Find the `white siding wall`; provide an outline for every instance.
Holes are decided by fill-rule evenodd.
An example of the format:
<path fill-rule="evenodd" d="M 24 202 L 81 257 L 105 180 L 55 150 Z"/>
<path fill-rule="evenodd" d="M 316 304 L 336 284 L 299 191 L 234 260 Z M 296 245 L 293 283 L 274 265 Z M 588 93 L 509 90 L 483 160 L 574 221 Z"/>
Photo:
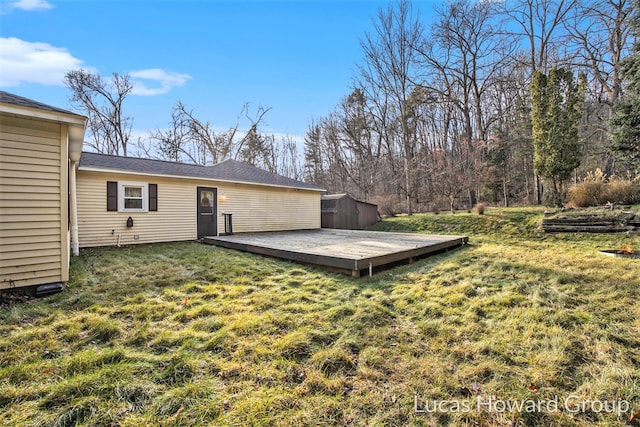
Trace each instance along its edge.
<path fill-rule="evenodd" d="M 36 285 L 68 280 L 67 201 L 67 126 L 35 120 L 30 120 L 2 115 L 0 119 L 0 288 Z"/>
<path fill-rule="evenodd" d="M 220 184 L 218 192 L 225 192 L 224 200 L 219 200 L 218 212 L 231 213 L 234 232 L 250 232 L 273 231 L 320 228 L 320 193 L 316 191 L 307 191 L 294 189 L 233 184 Z M 219 233 L 224 233 L 224 224 L 219 221 L 218 226 Z"/>
<path fill-rule="evenodd" d="M 80 170 L 77 175 L 77 185 L 79 240 L 80 247 L 106 246 L 120 244 L 129 244 L 192 240 L 197 239 L 196 206 L 196 190 L 197 186 L 218 188 L 218 233 L 224 233 L 223 212 L 232 214 L 234 232 L 268 231 L 320 228 L 320 192 L 313 191 L 228 183 L 190 179 L 172 178 L 86 171 Z M 158 185 L 158 212 L 107 212 L 106 207 L 106 181 L 154 183 Z M 128 229 L 125 222 L 130 215 L 134 221 L 134 226 Z"/>

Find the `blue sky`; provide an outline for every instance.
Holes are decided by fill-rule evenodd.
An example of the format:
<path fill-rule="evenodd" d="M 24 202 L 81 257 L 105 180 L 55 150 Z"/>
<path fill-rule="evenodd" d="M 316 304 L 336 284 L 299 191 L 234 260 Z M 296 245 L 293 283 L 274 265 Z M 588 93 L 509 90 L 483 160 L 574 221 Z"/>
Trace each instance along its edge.
<path fill-rule="evenodd" d="M 136 84 L 135 93 L 127 99 L 126 114 L 134 117 L 134 135 L 167 125 L 173 105 L 180 100 L 202 120 L 208 120 L 216 127 L 225 128 L 233 125 L 243 105 L 249 102 L 253 112 L 260 105 L 272 108 L 265 118 L 266 132 L 303 136 L 311 120 L 327 114 L 348 92 L 361 57 L 360 41 L 372 27 L 372 20 L 380 7 L 386 7 L 387 1 L 352 0 L 348 1 L 224 1 L 134 0 L 130 1 L 72 0 L 1 0 L 0 8 L 0 89 L 63 108 L 69 108 L 69 91 L 62 84 L 64 74 L 68 69 L 86 68 L 105 76 L 114 72 L 131 74 Z M 419 9 L 430 9 L 432 1 L 416 2 Z"/>

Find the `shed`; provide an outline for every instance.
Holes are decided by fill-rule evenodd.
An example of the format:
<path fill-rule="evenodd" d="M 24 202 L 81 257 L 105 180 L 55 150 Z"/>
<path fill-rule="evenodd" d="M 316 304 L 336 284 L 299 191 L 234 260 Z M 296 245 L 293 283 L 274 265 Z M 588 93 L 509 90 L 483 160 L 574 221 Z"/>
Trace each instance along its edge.
<path fill-rule="evenodd" d="M 80 158 L 87 119 L 83 116 L 9 93 L 0 90 L 0 289 L 38 285 L 59 284 L 68 280 L 69 270 L 70 235 L 74 230 L 69 205 L 74 202 L 70 199 L 75 184 L 73 171 Z"/>
<path fill-rule="evenodd" d="M 323 228 L 344 229 L 364 229 L 376 223 L 378 219 L 377 205 L 361 201 L 355 199 L 347 193 L 342 194 L 324 195 L 321 198 L 321 222 Z"/>

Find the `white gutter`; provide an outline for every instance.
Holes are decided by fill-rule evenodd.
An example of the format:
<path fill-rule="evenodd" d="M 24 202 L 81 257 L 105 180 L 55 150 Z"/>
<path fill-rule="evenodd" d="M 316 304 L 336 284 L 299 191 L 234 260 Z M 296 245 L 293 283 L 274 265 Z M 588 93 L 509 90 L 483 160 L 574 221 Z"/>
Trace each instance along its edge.
<path fill-rule="evenodd" d="M 73 256 L 79 256 L 78 226 L 78 221 L 76 197 L 76 177 L 77 161 L 71 161 L 69 176 L 70 198 L 70 215 L 71 229 L 72 251 Z"/>
<path fill-rule="evenodd" d="M 69 124 L 68 128 L 69 136 L 69 140 L 68 155 L 71 161 L 79 164 L 81 156 L 84 140 L 85 130 L 85 124 L 80 125 L 78 124 Z"/>

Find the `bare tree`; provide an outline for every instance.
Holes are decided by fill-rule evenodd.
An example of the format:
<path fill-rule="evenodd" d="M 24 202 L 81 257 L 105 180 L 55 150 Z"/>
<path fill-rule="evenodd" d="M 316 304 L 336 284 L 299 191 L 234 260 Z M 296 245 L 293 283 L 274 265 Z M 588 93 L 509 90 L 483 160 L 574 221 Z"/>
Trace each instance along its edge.
<path fill-rule="evenodd" d="M 69 102 L 88 116 L 88 126 L 92 139 L 89 143 L 90 147 L 101 153 L 120 155 L 126 156 L 132 125 L 132 118 L 124 115 L 123 104 L 127 96 L 131 93 L 133 86 L 127 74 L 121 75 L 113 73 L 111 79 L 104 79 L 99 75 L 81 69 L 68 71 L 65 76 L 65 84 L 72 92 Z"/>
<path fill-rule="evenodd" d="M 158 128 L 150 133 L 150 139 L 157 142 L 157 149 L 163 158 L 173 161 L 178 162 L 183 160 L 185 156 L 190 163 L 201 164 L 201 156 L 193 150 L 195 145 L 191 144 L 190 135 L 190 130 L 188 124 L 188 115 L 185 107 L 180 101 L 172 108 L 171 119 L 168 127 L 164 129 Z"/>
<path fill-rule="evenodd" d="M 381 9 L 373 26 L 373 34 L 367 34 L 361 44 L 364 54 L 364 62 L 360 66 L 360 74 L 361 86 L 373 102 L 378 104 L 376 108 L 392 114 L 378 117 L 387 120 L 384 126 L 388 130 L 394 127 L 393 140 L 390 133 L 385 135 L 387 144 L 390 149 L 390 155 L 395 154 L 395 148 L 399 149 L 401 156 L 403 179 L 398 180 L 398 185 L 406 196 L 407 212 L 410 216 L 413 212 L 412 200 L 414 196 L 413 175 L 415 151 L 415 133 L 411 132 L 409 121 L 408 99 L 415 86 L 417 64 L 415 46 L 419 44 L 423 33 L 422 26 L 412 10 L 411 3 L 406 0 L 401 0 L 394 6 L 389 6 L 386 11 Z"/>
<path fill-rule="evenodd" d="M 357 87 L 341 103 L 338 110 L 338 116 L 341 126 L 343 158 L 345 159 L 345 168 L 351 180 L 358 189 L 358 196 L 366 201 L 372 197 L 378 182 L 380 163 L 382 151 L 382 139 L 380 134 L 375 132 L 372 126 L 372 118 L 364 91 Z"/>
<path fill-rule="evenodd" d="M 475 205 L 480 188 L 479 177 L 482 170 L 482 142 L 487 142 L 490 127 L 498 120 L 496 109 L 488 108 L 486 100 L 500 70 L 506 65 L 501 59 L 509 56 L 510 50 L 501 35 L 495 19 L 495 5 L 490 2 L 472 2 L 468 0 L 454 0 L 437 12 L 438 18 L 432 28 L 430 37 L 421 45 L 415 48 L 420 52 L 420 59 L 425 71 L 427 80 L 423 83 L 429 91 L 456 108 L 455 117 L 462 127 L 453 129 L 449 134 L 456 137 L 449 142 L 453 145 L 452 154 L 465 153 L 466 158 L 457 159 L 456 164 L 460 165 L 466 175 L 466 191 L 469 197 L 469 205 Z M 465 147 L 455 147 L 461 144 Z"/>
<path fill-rule="evenodd" d="M 582 0 L 578 6 L 577 11 L 566 24 L 567 30 L 571 36 L 568 48 L 572 52 L 573 66 L 585 70 L 590 78 L 586 104 L 586 116 L 582 126 L 582 133 L 585 137 L 588 148 L 585 152 L 584 162 L 587 168 L 601 167 L 607 177 L 614 173 L 614 156 L 610 150 L 609 134 L 610 130 L 609 122 L 614 115 L 614 105 L 623 98 L 623 90 L 621 68 L 622 59 L 628 54 L 631 47 L 630 19 L 632 12 L 632 0 Z"/>
<path fill-rule="evenodd" d="M 259 134 L 258 128 L 269 108 L 259 107 L 255 115 L 250 115 L 248 103 L 243 106 L 234 125 L 226 130 L 222 131 L 216 131 L 208 120 L 203 120 L 195 116 L 194 109 L 188 109 L 182 102 L 178 102 L 173 109 L 169 126 L 165 129 L 156 129 L 151 135 L 152 140 L 156 141 L 161 155 L 164 158 L 176 161 L 181 160 L 197 164 L 215 164 L 230 158 L 238 158 L 253 163 L 251 148 L 256 148 L 254 143 L 264 137 Z M 250 122 L 249 130 L 244 132 L 240 128 L 243 117 Z M 247 145 L 252 145 L 248 150 Z"/>
<path fill-rule="evenodd" d="M 252 160 L 255 155 L 253 152 L 258 151 L 263 158 L 266 156 L 265 150 L 267 150 L 264 140 L 264 136 L 260 135 L 258 128 L 264 117 L 271 109 L 260 106 L 254 116 L 249 115 L 249 107 L 246 103 L 242 111 L 244 114 L 246 119 L 250 122 L 250 126 L 244 137 L 240 139 L 235 148 L 235 159 L 239 158 L 253 164 Z M 233 132 L 237 131 L 239 119 Z"/>
<path fill-rule="evenodd" d="M 505 30 L 509 35 L 525 41 L 528 45 L 528 58 L 526 62 L 530 69 L 530 79 L 535 71 L 539 70 L 545 73 L 553 66 L 552 58 L 562 42 L 562 38 L 558 36 L 565 28 L 564 24 L 570 14 L 575 12 L 579 0 L 509 0 L 504 3 L 502 12 L 516 24 L 516 30 Z"/>
<path fill-rule="evenodd" d="M 324 169 L 322 146 L 322 131 L 321 126 L 317 121 L 313 120 L 310 124 L 307 130 L 304 143 L 304 161 L 305 179 L 315 184 L 323 186 L 324 184 Z"/>
<path fill-rule="evenodd" d="M 278 137 L 275 135 L 265 135 L 266 145 L 267 149 L 264 154 L 263 163 L 257 165 L 271 172 L 284 176 L 299 180 L 304 179 L 304 172 L 303 167 L 298 149 L 298 145 L 294 139 L 288 135 Z"/>
<path fill-rule="evenodd" d="M 621 60 L 628 54 L 631 47 L 631 33 L 630 18 L 632 11 L 632 0 L 581 0 L 577 12 L 567 24 L 567 28 L 575 44 L 574 50 L 576 58 L 574 65 L 583 68 L 587 68 L 604 96 L 600 96 L 601 101 L 611 106 L 620 99 L 622 92 Z"/>

